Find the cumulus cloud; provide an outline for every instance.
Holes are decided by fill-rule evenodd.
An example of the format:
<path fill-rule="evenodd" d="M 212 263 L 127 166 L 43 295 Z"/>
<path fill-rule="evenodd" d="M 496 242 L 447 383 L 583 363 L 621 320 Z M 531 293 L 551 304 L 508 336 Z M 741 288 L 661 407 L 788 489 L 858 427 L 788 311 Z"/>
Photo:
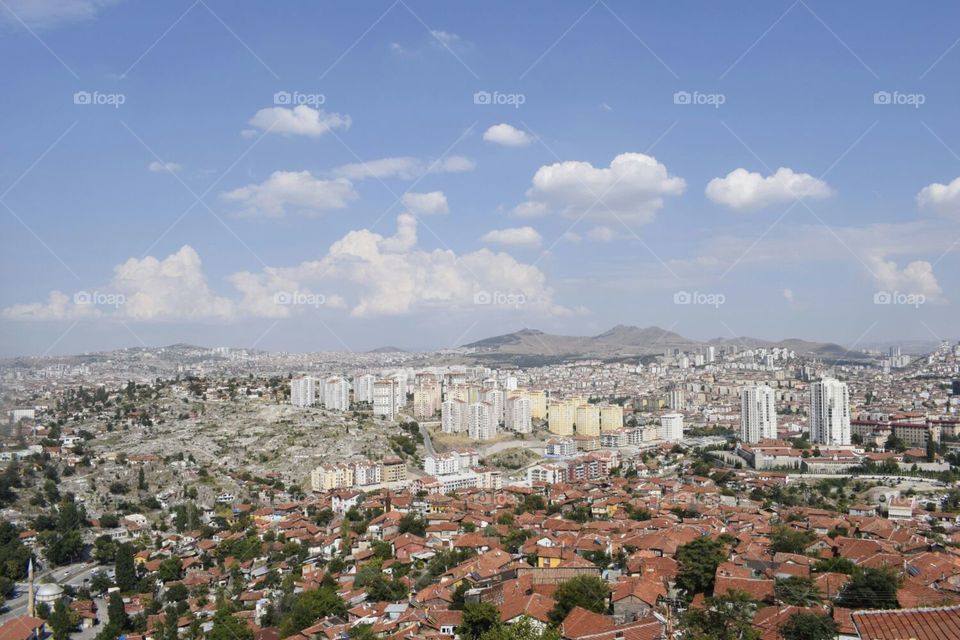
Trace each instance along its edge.
<path fill-rule="evenodd" d="M 705 190 L 707 197 L 712 201 L 739 211 L 753 210 L 802 198 L 817 199 L 827 198 L 834 193 L 827 183 L 805 173 L 796 173 L 791 168 L 780 167 L 774 174 L 764 177 L 759 173 L 740 168 L 735 169 L 722 178 L 714 178 L 708 184 Z"/>
<path fill-rule="evenodd" d="M 292 108 L 276 106 L 259 110 L 247 123 L 263 131 L 287 136 L 296 135 L 312 137 L 319 137 L 334 129 L 342 128 L 347 129 L 351 124 L 350 116 L 315 109 L 306 105 L 299 105 Z"/>
<path fill-rule="evenodd" d="M 169 172 L 173 173 L 181 170 L 182 167 L 178 164 L 174 162 L 166 162 L 154 161 L 149 163 L 147 169 L 152 172 L 159 173 Z"/>
<path fill-rule="evenodd" d="M 259 184 L 252 184 L 221 194 L 224 200 L 238 205 L 243 215 L 254 217 L 283 217 L 289 210 L 314 213 L 347 207 L 348 202 L 358 197 L 351 182 L 344 178 L 329 180 L 317 178 L 307 171 L 294 172 L 288 171 L 276 171 L 266 180 Z"/>
<path fill-rule="evenodd" d="M 933 183 L 923 188 L 916 196 L 919 209 L 931 211 L 940 215 L 960 220 L 960 176 L 947 184 Z"/>
<path fill-rule="evenodd" d="M 0 311 L 0 316 L 14 320 L 68 320 L 97 317 L 136 321 L 230 321 L 248 317 L 284 318 L 321 309 L 347 309 L 355 317 L 396 316 L 436 310 L 453 311 L 496 309 L 499 305 L 488 297 L 478 306 L 478 294 L 502 293 L 511 300 L 522 299 L 524 311 L 552 315 L 565 315 L 573 312 L 553 301 L 553 292 L 538 267 L 520 262 L 508 254 L 484 249 L 459 255 L 451 250 L 429 250 L 418 248 L 417 219 L 411 214 L 399 215 L 395 234 L 386 237 L 366 229 L 351 231 L 333 243 L 322 257 L 287 267 L 269 266 L 258 272 L 237 272 L 226 278 L 233 289 L 233 296 L 223 296 L 210 289 L 198 254 L 189 245 L 162 259 L 151 257 L 130 260 L 114 268 L 113 276 L 106 285 L 73 296 L 54 290 L 44 302 L 14 305 Z"/>
<path fill-rule="evenodd" d="M 597 168 L 587 162 L 568 161 L 540 167 L 533 178 L 531 188 L 526 192 L 527 200 L 516 207 L 514 211 L 517 215 L 536 215 L 552 212 L 571 217 L 586 216 L 600 222 L 615 220 L 643 224 L 652 221 L 656 212 L 662 208 L 664 197 L 680 195 L 686 189 L 683 178 L 670 175 L 666 167 L 653 157 L 639 153 L 624 153 L 615 157 L 607 168 Z"/>
<path fill-rule="evenodd" d="M 792 306 L 794 305 L 795 301 L 795 297 L 793 291 L 789 288 L 785 288 L 782 293 L 785 300 Z"/>
<path fill-rule="evenodd" d="M 7 318 L 22 320 L 67 320 L 94 317 L 113 317 L 141 321 L 232 319 L 237 313 L 235 302 L 214 294 L 208 286 L 199 255 L 188 244 L 162 260 L 153 257 L 139 259 L 133 258 L 115 267 L 112 279 L 102 287 L 75 292 L 72 297 L 58 291 L 52 292 L 44 303 L 14 305 L 3 310 L 2 315 Z"/>
<path fill-rule="evenodd" d="M 529 226 L 510 228 L 489 231 L 481 237 L 481 242 L 514 246 L 539 246 L 542 242 L 542 237 L 536 230 Z"/>
<path fill-rule="evenodd" d="M 412 192 L 405 193 L 402 197 L 402 203 L 414 213 L 418 215 L 426 215 L 447 214 L 449 211 L 448 203 L 445 194 L 440 191 L 422 193 Z"/>
<path fill-rule="evenodd" d="M 508 254 L 495 252 L 486 249 L 459 255 L 450 250 L 424 250 L 416 247 L 416 219 L 408 215 L 398 217 L 398 230 L 394 236 L 385 237 L 366 229 L 352 231 L 334 243 L 320 260 L 310 261 L 288 268 L 271 268 L 257 274 L 247 273 L 236 274 L 230 279 L 244 295 L 241 307 L 256 308 L 268 304 L 278 283 L 286 287 L 297 287 L 326 291 L 343 286 L 348 292 L 343 298 L 356 298 L 350 305 L 350 314 L 356 317 L 395 316 L 436 309 L 452 310 L 474 308 L 476 293 L 496 291 L 523 295 L 524 309 L 545 314 L 567 314 L 569 310 L 554 303 L 552 289 L 547 285 L 545 275 L 535 266 L 519 262 Z"/>
<path fill-rule="evenodd" d="M 489 142 L 505 146 L 517 147 L 529 145 L 533 138 L 526 132 L 505 123 L 501 123 L 490 127 L 484 132 L 483 139 Z"/>
<path fill-rule="evenodd" d="M 943 291 L 934 273 L 931 263 L 927 261 L 913 261 L 901 269 L 894 260 L 887 260 L 881 257 L 873 257 L 870 261 L 870 265 L 875 275 L 876 285 L 880 290 L 907 294 L 922 295 L 927 302 L 940 302 L 944 301 Z"/>
<path fill-rule="evenodd" d="M 457 173 L 471 171 L 477 166 L 472 160 L 463 156 L 451 155 L 435 161 L 426 160 L 408 156 L 383 158 L 364 162 L 347 164 L 336 168 L 332 171 L 333 175 L 354 180 L 361 180 L 367 178 L 379 178 L 396 177 L 402 179 L 414 179 L 429 173 Z"/>

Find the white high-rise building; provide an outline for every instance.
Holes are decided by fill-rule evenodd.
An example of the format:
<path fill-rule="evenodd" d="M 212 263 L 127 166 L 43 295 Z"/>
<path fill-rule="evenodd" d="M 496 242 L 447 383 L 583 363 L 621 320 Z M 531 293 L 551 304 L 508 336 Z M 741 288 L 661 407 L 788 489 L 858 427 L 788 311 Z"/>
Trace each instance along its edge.
<path fill-rule="evenodd" d="M 441 424 L 443 433 L 461 433 L 467 430 L 468 404 L 462 400 L 458 399 L 445 400 L 441 405 Z"/>
<path fill-rule="evenodd" d="M 298 407 L 308 407 L 315 403 L 316 399 L 316 382 L 314 378 L 309 375 L 291 379 L 291 405 Z"/>
<path fill-rule="evenodd" d="M 714 346 L 708 346 L 705 355 L 705 360 L 707 364 L 715 362 L 715 356 L 716 352 Z"/>
<path fill-rule="evenodd" d="M 338 376 L 329 378 L 323 383 L 323 403 L 325 408 L 329 410 L 342 411 L 348 411 L 350 407 L 349 400 L 349 394 L 350 386 L 348 381 L 344 378 Z"/>
<path fill-rule="evenodd" d="M 683 415 L 676 413 L 662 415 L 660 419 L 660 439 L 673 442 L 683 440 Z"/>
<path fill-rule="evenodd" d="M 373 410 L 375 416 L 382 416 L 390 420 L 396 420 L 399 409 L 402 407 L 400 386 L 397 380 L 392 378 L 375 381 L 373 385 Z"/>
<path fill-rule="evenodd" d="M 810 388 L 810 399 L 809 422 L 810 440 L 814 443 L 841 446 L 850 445 L 851 441 L 850 415 L 849 404 L 849 392 L 846 384 L 832 378 L 825 378 L 812 384 Z"/>
<path fill-rule="evenodd" d="M 505 413 L 505 427 L 518 433 L 530 433 L 532 430 L 532 404 L 529 398 L 524 395 L 516 395 L 507 399 Z"/>
<path fill-rule="evenodd" d="M 373 401 L 373 385 L 376 379 L 373 375 L 369 374 L 354 376 L 354 402 L 365 402 L 372 405 Z"/>
<path fill-rule="evenodd" d="M 683 389 L 679 387 L 674 387 L 668 391 L 667 403 L 670 409 L 677 411 L 683 411 L 685 408 L 685 394 Z"/>
<path fill-rule="evenodd" d="M 505 392 L 497 387 L 490 389 L 485 389 L 482 394 L 482 401 L 491 405 L 491 418 L 494 424 L 498 426 L 504 421 L 504 404 Z"/>
<path fill-rule="evenodd" d="M 496 436 L 497 430 L 493 415 L 493 408 L 488 402 L 478 402 L 469 405 L 468 428 L 469 437 L 476 440 L 484 440 L 491 439 Z"/>
<path fill-rule="evenodd" d="M 775 394 L 773 389 L 766 385 L 745 386 L 741 393 L 741 437 L 744 442 L 755 443 L 765 439 L 775 439 L 777 435 L 777 421 L 775 407 Z"/>

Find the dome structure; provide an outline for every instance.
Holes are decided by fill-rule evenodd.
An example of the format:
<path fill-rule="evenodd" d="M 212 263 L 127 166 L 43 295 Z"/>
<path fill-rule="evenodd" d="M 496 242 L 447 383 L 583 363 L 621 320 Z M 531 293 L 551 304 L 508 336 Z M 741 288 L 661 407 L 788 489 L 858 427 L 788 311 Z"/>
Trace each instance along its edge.
<path fill-rule="evenodd" d="M 52 606 L 54 604 L 64 596 L 64 590 L 62 586 L 54 583 L 47 583 L 39 586 L 36 591 L 36 604 L 45 603 Z"/>

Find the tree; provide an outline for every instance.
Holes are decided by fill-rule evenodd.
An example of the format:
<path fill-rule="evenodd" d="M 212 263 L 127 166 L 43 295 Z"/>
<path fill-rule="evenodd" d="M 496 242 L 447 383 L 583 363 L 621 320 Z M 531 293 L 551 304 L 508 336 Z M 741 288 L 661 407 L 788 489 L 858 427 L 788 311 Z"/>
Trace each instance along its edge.
<path fill-rule="evenodd" d="M 118 633 L 128 628 L 130 623 L 125 608 L 122 598 L 119 592 L 115 591 L 110 594 L 108 602 L 108 614 L 109 626 L 113 627 Z"/>
<path fill-rule="evenodd" d="M 775 588 L 776 597 L 783 603 L 798 606 L 812 606 L 820 603 L 822 595 L 813 578 L 806 576 L 791 576 L 784 579 L 776 579 Z"/>
<path fill-rule="evenodd" d="M 478 640 L 501 623 L 498 609 L 490 603 L 471 603 L 464 606 L 461 624 L 457 629 L 457 634 L 461 639 Z"/>
<path fill-rule="evenodd" d="M 740 591 L 729 591 L 726 595 L 706 598 L 706 608 L 702 609 L 696 608 L 688 610 L 681 620 L 684 640 L 758 640 L 759 634 L 752 623 L 757 603 L 747 594 Z"/>
<path fill-rule="evenodd" d="M 214 617 L 214 624 L 208 636 L 209 640 L 253 640 L 254 635 L 250 627 L 232 615 L 232 611 L 228 606 L 219 607 Z"/>
<path fill-rule="evenodd" d="M 527 616 L 523 616 L 518 620 L 511 624 L 505 624 L 499 623 L 481 636 L 480 640 L 560 640 L 560 635 L 557 630 L 549 627 L 539 630 Z"/>
<path fill-rule="evenodd" d="M 101 535 L 94 540 L 93 558 L 99 563 L 106 564 L 115 561 L 116 555 L 116 544 L 110 536 L 106 535 Z"/>
<path fill-rule="evenodd" d="M 819 572 L 830 572 L 843 573 L 849 575 L 853 574 L 857 568 L 856 564 L 848 558 L 839 557 L 823 558 L 816 562 L 813 566 L 814 571 Z"/>
<path fill-rule="evenodd" d="M 53 611 L 50 616 L 49 621 L 52 631 L 53 640 L 67 640 L 79 622 L 79 615 L 67 608 L 62 599 L 56 601 Z"/>
<path fill-rule="evenodd" d="M 776 527 L 771 535 L 771 549 L 775 552 L 797 554 L 801 555 L 805 553 L 806 548 L 816 539 L 816 534 L 811 531 L 802 531 L 781 525 Z"/>
<path fill-rule="evenodd" d="M 724 544 L 718 540 L 706 537 L 701 537 L 678 547 L 676 557 L 680 564 L 680 569 L 676 582 L 677 586 L 684 590 L 690 599 L 697 593 L 704 593 L 712 589 L 717 567 L 726 560 L 727 556 Z"/>
<path fill-rule="evenodd" d="M 785 640 L 832 640 L 838 636 L 838 629 L 834 620 L 830 617 L 808 612 L 794 613 L 780 628 L 780 632 Z"/>
<path fill-rule="evenodd" d="M 329 588 L 322 588 L 302 592 L 296 597 L 290 611 L 282 620 L 280 626 L 281 637 L 286 637 L 292 635 L 313 624 L 320 618 L 333 614 L 340 615 L 346 615 L 346 606 L 333 589 Z"/>
<path fill-rule="evenodd" d="M 551 621 L 556 624 L 560 624 L 574 607 L 579 606 L 595 613 L 602 614 L 607 612 L 610 589 L 606 581 L 596 576 L 590 575 L 580 575 L 561 583 L 557 588 L 554 595 L 555 605 L 550 614 Z"/>
<path fill-rule="evenodd" d="M 117 546 L 116 552 L 115 571 L 115 582 L 122 592 L 129 592 L 133 590 L 138 580 L 134 559 L 134 548 L 128 543 L 124 543 Z"/>
<path fill-rule="evenodd" d="M 400 534 L 409 533 L 418 536 L 424 536 L 426 531 L 426 524 L 422 517 L 412 512 L 403 515 L 398 524 L 398 530 Z"/>
<path fill-rule="evenodd" d="M 844 607 L 854 609 L 889 609 L 898 608 L 897 591 L 900 585 L 901 579 L 896 570 L 889 566 L 876 568 L 858 569 L 853 575 L 851 580 L 843 589 L 837 603 Z"/>

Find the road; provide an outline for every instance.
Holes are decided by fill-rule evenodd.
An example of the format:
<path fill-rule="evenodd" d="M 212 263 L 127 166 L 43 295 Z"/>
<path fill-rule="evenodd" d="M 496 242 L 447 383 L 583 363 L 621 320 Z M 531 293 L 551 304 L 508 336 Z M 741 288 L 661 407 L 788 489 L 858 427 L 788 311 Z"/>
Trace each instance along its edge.
<path fill-rule="evenodd" d="M 80 589 L 84 584 L 84 579 L 88 580 L 93 572 L 100 570 L 108 569 L 95 563 L 81 563 L 40 572 L 35 575 L 35 588 L 44 583 L 44 579 L 48 578 L 61 585 L 69 585 Z M 10 619 L 26 614 L 28 586 L 26 581 L 16 583 L 15 591 L 16 595 L 8 599 L 5 604 L 5 610 L 0 615 L 0 625 Z"/>

